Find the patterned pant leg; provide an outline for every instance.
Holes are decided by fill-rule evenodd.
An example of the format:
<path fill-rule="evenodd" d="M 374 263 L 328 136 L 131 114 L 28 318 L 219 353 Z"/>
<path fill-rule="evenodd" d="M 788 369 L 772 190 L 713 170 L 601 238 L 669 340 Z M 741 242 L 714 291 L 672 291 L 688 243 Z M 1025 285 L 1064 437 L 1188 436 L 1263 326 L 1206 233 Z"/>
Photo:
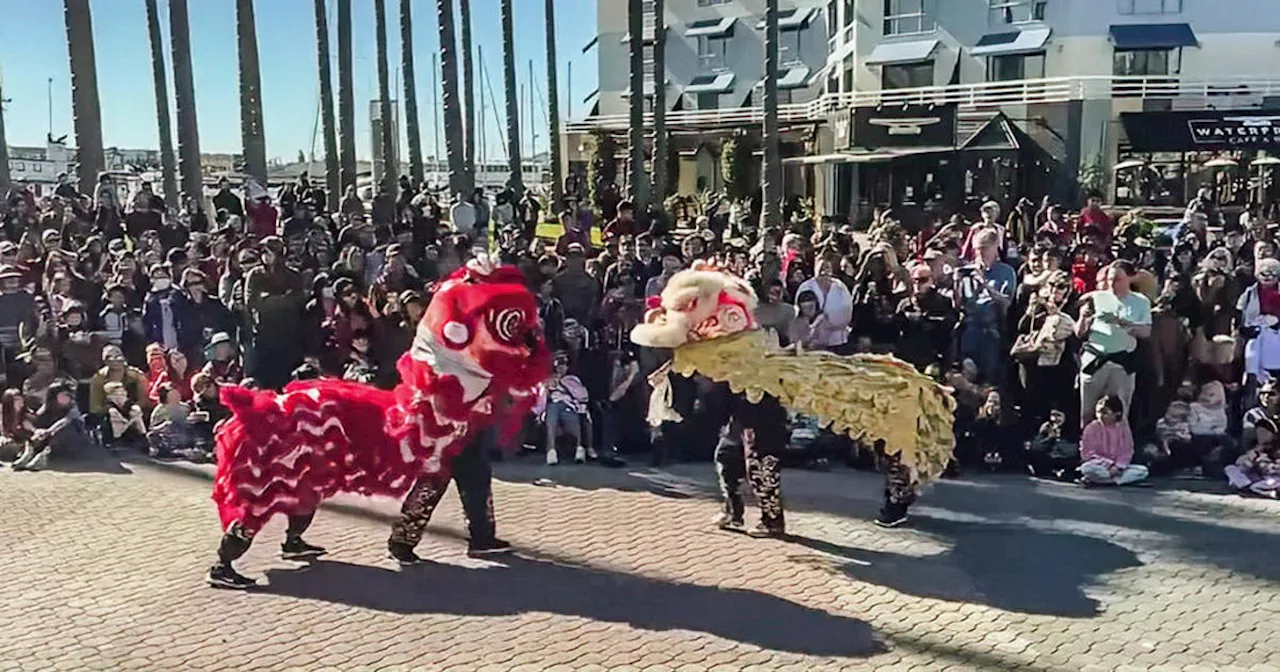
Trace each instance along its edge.
<path fill-rule="evenodd" d="M 740 491 L 742 481 L 746 475 L 746 470 L 742 446 L 723 440 L 718 443 L 714 455 L 717 477 L 723 500 L 723 510 L 733 521 L 740 522 L 744 519 L 744 503 Z"/>
<path fill-rule="evenodd" d="M 219 565 L 228 566 L 243 555 L 251 546 L 256 530 L 250 530 L 238 521 L 231 524 L 225 532 L 220 543 L 218 553 Z"/>
<path fill-rule="evenodd" d="M 783 504 L 781 493 L 781 468 L 780 457 L 757 442 L 758 437 L 755 430 L 749 428 L 743 430 L 744 447 L 747 476 L 761 511 L 761 524 L 771 530 L 785 530 L 785 522 Z"/>
<path fill-rule="evenodd" d="M 915 500 L 918 494 L 911 482 L 909 469 L 901 461 L 900 454 L 890 454 L 886 452 L 884 441 L 876 441 L 875 446 L 876 461 L 885 478 L 884 498 L 886 503 L 903 508 L 910 506 Z"/>
<path fill-rule="evenodd" d="M 390 542 L 415 547 L 423 535 L 433 513 L 447 489 L 448 481 L 436 475 L 425 475 L 420 477 L 406 497 L 402 506 L 400 519 L 392 527 Z"/>

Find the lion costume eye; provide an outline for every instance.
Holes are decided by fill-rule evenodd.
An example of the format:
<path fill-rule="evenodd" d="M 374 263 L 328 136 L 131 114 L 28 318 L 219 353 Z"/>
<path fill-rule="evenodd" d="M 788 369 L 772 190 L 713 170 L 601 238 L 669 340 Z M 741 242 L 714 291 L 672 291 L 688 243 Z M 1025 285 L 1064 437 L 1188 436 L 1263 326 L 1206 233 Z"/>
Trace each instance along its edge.
<path fill-rule="evenodd" d="M 519 342 L 526 327 L 527 318 L 523 310 L 514 307 L 495 311 L 490 314 L 490 322 L 495 338 L 504 343 L 513 344 Z"/>

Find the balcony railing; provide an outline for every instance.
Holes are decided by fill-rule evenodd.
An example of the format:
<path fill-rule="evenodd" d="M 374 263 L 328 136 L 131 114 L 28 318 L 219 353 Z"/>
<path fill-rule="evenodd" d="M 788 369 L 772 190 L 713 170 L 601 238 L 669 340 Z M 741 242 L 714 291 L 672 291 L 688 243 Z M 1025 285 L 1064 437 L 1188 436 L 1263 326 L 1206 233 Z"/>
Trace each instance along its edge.
<path fill-rule="evenodd" d="M 809 102 L 779 106 L 779 121 L 800 123 L 820 121 L 845 108 L 899 104 L 955 104 L 965 109 L 997 108 L 1003 106 L 1111 99 L 1168 101 L 1173 109 L 1240 108 L 1259 107 L 1267 97 L 1280 98 L 1280 79 L 1254 76 L 1190 79 L 1166 76 L 1080 76 L 912 88 L 823 94 Z M 720 127 L 758 123 L 763 120 L 761 107 L 673 112 L 667 114 L 667 125 L 673 129 Z M 626 129 L 629 125 L 628 114 L 589 117 L 566 125 L 566 132 L 584 132 L 596 129 Z"/>

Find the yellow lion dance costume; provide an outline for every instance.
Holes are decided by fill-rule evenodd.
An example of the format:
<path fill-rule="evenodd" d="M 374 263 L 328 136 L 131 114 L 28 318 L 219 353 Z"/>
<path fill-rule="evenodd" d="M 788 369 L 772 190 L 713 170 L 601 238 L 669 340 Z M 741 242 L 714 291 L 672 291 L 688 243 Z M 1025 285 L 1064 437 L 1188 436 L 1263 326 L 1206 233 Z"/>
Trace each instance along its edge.
<path fill-rule="evenodd" d="M 940 476 L 952 458 L 955 443 L 952 425 L 955 407 L 952 391 L 900 360 L 886 355 L 840 356 L 793 347 L 781 348 L 773 334 L 761 330 L 754 314 L 758 301 L 749 283 L 709 264 L 696 264 L 691 269 L 675 274 L 630 337 L 639 345 L 673 350 L 673 360 L 649 377 L 654 389 L 649 414 L 651 425 L 682 420 L 671 408 L 669 371 L 690 377 L 696 373 L 728 386 L 753 404 L 770 395 L 789 411 L 817 417 L 821 425 L 854 439 L 873 441 L 887 478 L 886 509 L 895 523 L 905 519 L 905 511 L 922 486 Z"/>

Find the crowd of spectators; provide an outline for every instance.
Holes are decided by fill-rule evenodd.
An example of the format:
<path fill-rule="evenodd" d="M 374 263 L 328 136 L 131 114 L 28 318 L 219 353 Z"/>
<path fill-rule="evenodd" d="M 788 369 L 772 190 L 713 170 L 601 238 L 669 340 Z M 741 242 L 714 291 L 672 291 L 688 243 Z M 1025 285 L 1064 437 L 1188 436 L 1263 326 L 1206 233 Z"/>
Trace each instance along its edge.
<path fill-rule="evenodd" d="M 699 395 L 708 380 L 676 380 L 673 403 L 687 422 L 650 431 L 646 423 L 647 375 L 666 354 L 632 346 L 627 334 L 673 274 L 697 259 L 713 259 L 757 286 L 760 322 L 784 345 L 842 353 L 892 353 L 955 389 L 957 450 L 954 468 L 1025 472 L 1090 484 L 1132 484 L 1160 475 L 1221 479 L 1243 492 L 1275 497 L 1279 486 L 1280 269 L 1271 221 L 1254 208 L 1228 216 L 1205 191 L 1191 201 L 1177 226 L 1158 228 L 1136 211 L 1117 218 L 1094 197 L 1078 213 L 1054 202 L 982 203 L 971 212 L 931 212 L 910 227 L 884 207 L 861 234 L 840 217 L 808 217 L 792 207 L 782 228 L 747 227 L 742 205 L 676 222 L 639 212 L 625 199 L 600 217 L 571 198 L 552 209 L 533 193 L 456 194 L 445 203 L 403 178 L 395 193 L 380 188 L 367 202 L 349 187 L 331 213 L 326 193 L 303 177 L 275 193 L 251 182 L 236 191 L 221 183 L 210 208 L 171 208 L 145 184 L 124 200 L 106 177 L 89 196 L 64 186 L 45 199 L 18 188 L 0 206 L 0 372 L 5 376 L 0 451 L 20 469 L 39 469 L 52 456 L 122 446 L 208 460 L 215 425 L 227 414 L 218 401 L 218 386 L 234 384 L 279 388 L 295 377 L 336 376 L 390 388 L 435 282 L 481 251 L 522 268 L 535 295 L 556 366 L 524 440 L 554 465 L 564 458 L 621 465 L 620 455 L 647 455 L 651 461 L 710 459 L 718 429 L 699 422 Z M 865 463 L 867 452 L 801 416 L 791 418 L 792 462 L 817 467 L 836 459 Z M 541 222 L 555 222 L 556 238 L 538 236 Z"/>

